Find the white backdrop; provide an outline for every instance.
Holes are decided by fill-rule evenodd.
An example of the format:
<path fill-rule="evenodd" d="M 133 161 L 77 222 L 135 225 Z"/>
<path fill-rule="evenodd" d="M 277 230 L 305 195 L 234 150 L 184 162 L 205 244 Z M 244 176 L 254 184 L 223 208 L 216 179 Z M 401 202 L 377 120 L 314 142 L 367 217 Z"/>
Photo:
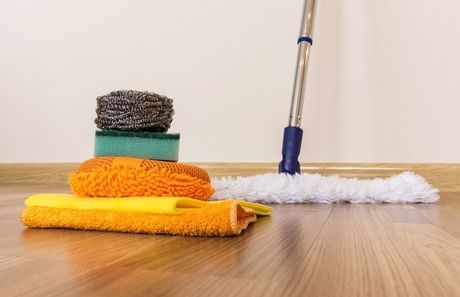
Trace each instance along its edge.
<path fill-rule="evenodd" d="M 283 128 L 287 123 L 297 47 L 296 42 L 303 4 L 302 0 L 220 0 L 116 1 L 112 0 L 56 1 L 0 1 L 0 162 L 76 162 L 92 156 L 96 96 L 118 89 L 151 90 L 174 98 L 176 113 L 171 132 L 182 132 L 180 155 L 183 161 L 279 161 Z M 301 160 L 308 162 L 460 162 L 460 21 L 458 17 L 460 2 L 455 0 L 386 0 L 319 0 L 304 116 L 304 140 Z"/>

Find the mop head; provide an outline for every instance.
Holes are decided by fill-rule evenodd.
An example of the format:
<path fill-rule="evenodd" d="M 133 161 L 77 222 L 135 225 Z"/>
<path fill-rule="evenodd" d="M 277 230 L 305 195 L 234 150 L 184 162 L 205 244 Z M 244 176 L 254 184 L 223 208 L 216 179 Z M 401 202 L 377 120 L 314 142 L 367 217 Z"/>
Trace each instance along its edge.
<path fill-rule="evenodd" d="M 22 214 L 22 223 L 31 228 L 61 228 L 136 233 L 182 235 L 191 236 L 230 236 L 239 235 L 251 223 L 256 221 L 258 215 L 271 215 L 271 207 L 242 201 L 227 200 L 225 201 L 205 202 L 189 198 L 171 197 L 90 198 L 84 198 L 67 194 L 39 194 L 29 197 L 25 202 L 26 207 Z"/>
<path fill-rule="evenodd" d="M 90 197 L 117 197 L 140 196 L 171 196 L 188 197 L 207 201 L 213 192 L 207 172 L 199 167 L 180 163 L 156 161 L 144 159 L 121 157 L 99 157 L 85 161 L 78 167 L 76 171 L 69 174 L 69 184 L 73 192 L 79 196 Z"/>
<path fill-rule="evenodd" d="M 102 130 L 142 131 L 161 132 L 166 132 L 169 128 L 174 114 L 173 105 L 173 100 L 167 97 L 151 92 L 143 92 L 131 90 L 121 90 L 119 91 L 114 91 L 106 95 L 97 97 L 97 107 L 96 111 L 97 115 L 95 122 L 98 128 Z"/>
<path fill-rule="evenodd" d="M 235 199 L 242 199 L 253 202 L 270 203 L 338 203 L 342 202 L 357 203 L 433 203 L 439 200 L 438 190 L 434 188 L 422 177 L 411 172 L 406 172 L 387 178 L 378 178 L 370 180 L 359 180 L 355 178 L 343 178 L 335 176 L 324 176 L 317 174 L 303 174 L 299 175 L 277 174 L 271 173 L 260 175 L 233 178 L 229 177 L 221 178 L 214 178 L 211 183 L 215 190 L 212 200 L 219 200 L 231 197 Z"/>

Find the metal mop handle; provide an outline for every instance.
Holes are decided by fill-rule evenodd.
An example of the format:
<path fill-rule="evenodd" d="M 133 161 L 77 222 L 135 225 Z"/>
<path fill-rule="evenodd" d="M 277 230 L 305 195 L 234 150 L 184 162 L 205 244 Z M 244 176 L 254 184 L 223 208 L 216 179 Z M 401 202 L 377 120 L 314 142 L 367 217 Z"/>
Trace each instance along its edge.
<path fill-rule="evenodd" d="M 316 0 L 305 0 L 303 18 L 300 34 L 298 41 L 298 52 L 296 72 L 289 119 L 289 125 L 284 129 L 283 146 L 282 152 L 283 158 L 279 165 L 279 172 L 293 174 L 300 173 L 300 165 L 298 158 L 300 153 L 303 131 L 300 127 L 301 125 L 305 88 L 307 73 L 310 49 L 313 42 L 312 37 L 316 4 Z"/>

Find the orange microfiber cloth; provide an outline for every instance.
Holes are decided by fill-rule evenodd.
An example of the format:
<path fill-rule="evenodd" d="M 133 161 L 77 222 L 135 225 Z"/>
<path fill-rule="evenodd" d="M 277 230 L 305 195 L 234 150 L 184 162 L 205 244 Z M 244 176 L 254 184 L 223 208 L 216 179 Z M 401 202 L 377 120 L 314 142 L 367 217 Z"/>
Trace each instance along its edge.
<path fill-rule="evenodd" d="M 214 191 L 210 183 L 209 177 L 206 171 L 198 167 L 185 164 L 135 158 L 119 157 L 98 157 L 83 162 L 76 171 L 69 174 L 69 183 L 72 190 L 76 195 L 87 197 L 117 197 L 140 196 L 173 196 L 188 197 L 207 201 Z"/>
<path fill-rule="evenodd" d="M 253 203 L 233 200 L 206 202 L 188 198 L 170 197 L 132 197 L 128 199 L 124 198 L 85 198 L 67 194 L 41 194 L 32 196 L 25 201 L 26 207 L 22 215 L 22 221 L 26 226 L 34 228 L 63 228 L 137 233 L 183 235 L 192 236 L 226 236 L 239 235 L 251 222 L 255 222 L 257 214 L 262 215 L 270 215 L 271 207 Z"/>

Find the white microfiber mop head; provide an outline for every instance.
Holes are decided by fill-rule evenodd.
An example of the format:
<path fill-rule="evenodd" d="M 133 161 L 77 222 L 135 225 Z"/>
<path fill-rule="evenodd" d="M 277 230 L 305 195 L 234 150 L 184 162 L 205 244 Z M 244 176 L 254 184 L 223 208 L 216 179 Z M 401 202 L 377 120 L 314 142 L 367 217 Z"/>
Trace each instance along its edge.
<path fill-rule="evenodd" d="M 337 203 L 341 202 L 358 203 L 433 203 L 439 200 L 438 190 L 434 188 L 422 177 L 411 172 L 405 172 L 388 178 L 377 178 L 369 180 L 359 180 L 355 178 L 343 178 L 335 176 L 324 176 L 317 174 L 303 174 L 292 175 L 271 173 L 245 177 L 233 177 L 215 178 L 211 182 L 215 190 L 212 200 L 233 199 L 240 199 L 252 202 L 269 203 Z"/>

